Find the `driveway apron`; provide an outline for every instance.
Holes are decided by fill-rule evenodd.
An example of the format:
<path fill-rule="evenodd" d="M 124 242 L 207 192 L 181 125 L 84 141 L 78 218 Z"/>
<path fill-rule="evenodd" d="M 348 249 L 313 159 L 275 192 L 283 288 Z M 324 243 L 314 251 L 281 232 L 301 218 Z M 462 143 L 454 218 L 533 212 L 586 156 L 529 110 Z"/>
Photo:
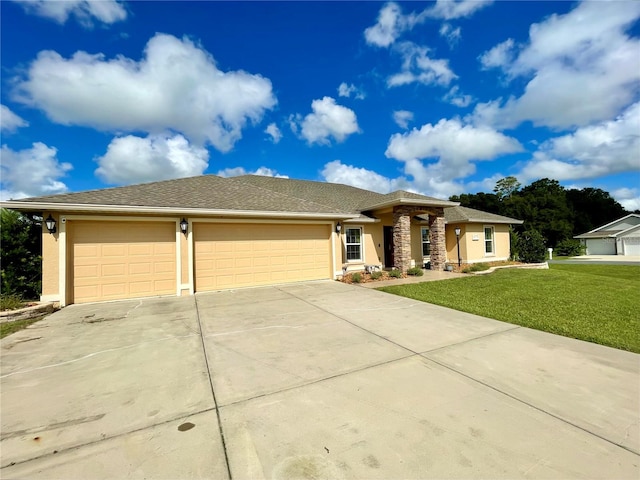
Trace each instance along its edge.
<path fill-rule="evenodd" d="M 209 293 L 191 297 L 154 299 L 69 307 L 2 341 L 1 402 L 1 477 L 11 478 L 430 478 L 639 478 L 640 455 L 640 355 L 536 331 L 360 287 L 327 281 Z"/>

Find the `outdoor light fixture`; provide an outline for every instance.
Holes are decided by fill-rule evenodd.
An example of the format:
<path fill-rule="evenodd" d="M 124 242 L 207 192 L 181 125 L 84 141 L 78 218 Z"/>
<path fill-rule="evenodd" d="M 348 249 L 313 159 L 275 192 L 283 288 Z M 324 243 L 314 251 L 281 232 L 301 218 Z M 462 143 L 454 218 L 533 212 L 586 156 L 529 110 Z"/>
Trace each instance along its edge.
<path fill-rule="evenodd" d="M 187 235 L 188 227 L 188 223 L 184 217 L 180 223 L 180 229 L 185 236 Z"/>
<path fill-rule="evenodd" d="M 462 230 L 458 227 L 456 227 L 454 231 L 455 231 L 456 238 L 457 242 L 458 264 L 459 268 L 461 266 L 461 262 L 460 247 L 459 239 L 461 231 Z"/>
<path fill-rule="evenodd" d="M 342 227 L 341 223 L 339 221 L 336 225 L 336 233 L 340 234 Z"/>
<path fill-rule="evenodd" d="M 49 213 L 49 216 L 45 219 L 45 223 L 48 230 L 50 234 L 52 234 L 56 233 L 56 220 Z"/>

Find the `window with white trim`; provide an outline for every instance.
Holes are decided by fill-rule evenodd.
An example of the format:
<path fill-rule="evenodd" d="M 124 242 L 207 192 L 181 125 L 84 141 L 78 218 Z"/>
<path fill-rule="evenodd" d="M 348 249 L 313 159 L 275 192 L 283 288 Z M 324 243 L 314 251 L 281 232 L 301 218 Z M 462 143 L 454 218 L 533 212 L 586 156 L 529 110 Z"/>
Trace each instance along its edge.
<path fill-rule="evenodd" d="M 485 226 L 484 229 L 485 255 L 489 256 L 495 254 L 495 234 L 493 226 Z"/>
<path fill-rule="evenodd" d="M 421 230 L 422 253 L 423 258 L 424 257 L 429 257 L 430 255 L 430 249 L 429 228 L 427 227 L 422 227 Z"/>
<path fill-rule="evenodd" d="M 363 250 L 362 239 L 363 241 L 362 228 L 360 227 L 349 227 L 345 229 L 345 234 L 346 256 L 347 261 L 363 261 Z"/>

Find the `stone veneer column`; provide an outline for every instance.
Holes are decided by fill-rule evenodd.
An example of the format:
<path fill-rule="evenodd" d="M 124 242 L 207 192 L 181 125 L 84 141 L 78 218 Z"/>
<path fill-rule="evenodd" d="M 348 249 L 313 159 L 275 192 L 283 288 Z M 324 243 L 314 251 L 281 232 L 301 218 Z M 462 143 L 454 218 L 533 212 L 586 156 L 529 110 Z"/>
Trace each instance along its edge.
<path fill-rule="evenodd" d="M 394 263 L 394 267 L 399 269 L 404 273 L 410 268 L 411 258 L 411 215 L 414 211 L 414 207 L 402 206 L 398 206 L 393 208 L 393 221 Z"/>
<path fill-rule="evenodd" d="M 447 256 L 446 252 L 445 223 L 443 208 L 433 208 L 433 212 L 429 214 L 429 227 L 430 249 L 430 262 L 432 270 L 444 270 Z"/>

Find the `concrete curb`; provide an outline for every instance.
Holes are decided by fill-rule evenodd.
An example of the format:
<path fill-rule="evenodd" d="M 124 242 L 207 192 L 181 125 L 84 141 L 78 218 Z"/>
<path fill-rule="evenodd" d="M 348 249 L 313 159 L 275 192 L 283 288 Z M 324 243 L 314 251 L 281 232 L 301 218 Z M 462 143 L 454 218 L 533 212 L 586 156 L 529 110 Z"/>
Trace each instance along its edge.
<path fill-rule="evenodd" d="M 32 318 L 55 312 L 55 307 L 53 302 L 48 302 L 46 303 L 40 303 L 36 305 L 15 310 L 0 312 L 0 323 L 5 323 Z"/>
<path fill-rule="evenodd" d="M 515 268 L 526 269 L 549 269 L 548 262 L 538 263 L 518 265 L 509 265 L 492 267 L 487 270 L 483 271 L 473 272 L 469 272 L 475 275 L 482 275 L 491 273 L 499 269 Z"/>

